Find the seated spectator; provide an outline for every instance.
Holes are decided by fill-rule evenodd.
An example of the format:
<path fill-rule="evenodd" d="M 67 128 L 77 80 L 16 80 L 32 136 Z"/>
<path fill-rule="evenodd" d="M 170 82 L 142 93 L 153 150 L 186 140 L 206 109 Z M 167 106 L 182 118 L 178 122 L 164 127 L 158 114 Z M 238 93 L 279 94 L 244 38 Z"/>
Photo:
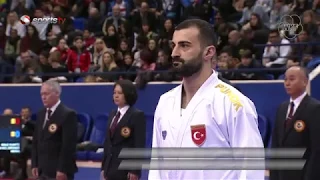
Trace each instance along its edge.
<path fill-rule="evenodd" d="M 12 64 L 14 64 L 15 63 L 15 59 L 19 56 L 20 52 L 20 46 L 21 40 L 19 36 L 18 35 L 18 31 L 16 29 L 12 28 L 10 32 L 10 36 L 6 39 L 6 42 L 4 52 L 5 59 Z"/>
<path fill-rule="evenodd" d="M 115 61 L 114 57 L 110 52 L 106 52 L 103 54 L 103 58 L 101 62 L 100 69 L 96 72 L 100 72 L 107 73 L 109 74 L 98 75 L 97 80 L 97 81 L 102 82 L 113 82 L 117 80 L 118 80 L 119 74 L 115 74 L 115 73 L 120 71 L 120 69 L 117 65 Z"/>
<path fill-rule="evenodd" d="M 120 45 L 118 50 L 117 51 L 117 55 L 116 62 L 119 67 L 122 67 L 124 64 L 124 55 L 131 52 L 128 42 L 126 39 L 122 39 L 120 42 Z"/>
<path fill-rule="evenodd" d="M 61 63 L 65 64 L 67 61 L 68 56 L 70 52 L 69 52 L 70 50 L 67 44 L 67 42 L 64 38 L 60 38 L 58 42 L 58 46 L 51 49 L 51 53 L 52 52 L 56 50 L 60 52 L 60 57 Z"/>
<path fill-rule="evenodd" d="M 159 42 L 158 40 L 159 46 L 162 49 L 168 49 L 166 50 L 170 49 L 170 43 L 173 35 L 174 29 L 173 23 L 171 19 L 166 19 L 164 23 L 163 28 L 160 32 L 159 37 Z"/>
<path fill-rule="evenodd" d="M 99 66 L 101 66 L 104 53 L 108 52 L 109 50 L 106 45 L 102 38 L 97 38 L 95 41 L 93 48 L 92 59 L 92 61 L 90 67 L 89 72 L 94 72 L 100 69 L 101 67 Z"/>
<path fill-rule="evenodd" d="M 27 31 L 26 35 L 22 38 L 20 46 L 20 51 L 24 52 L 25 51 L 30 50 L 35 53 L 38 54 L 39 54 L 42 48 L 42 46 L 43 42 L 40 40 L 38 31 L 37 30 L 31 23 L 30 25 L 26 26 Z"/>
<path fill-rule="evenodd" d="M 155 71 L 164 71 L 162 72 L 158 72 L 155 74 L 153 79 L 156 81 L 173 81 L 174 79 L 173 74 L 168 71 L 172 68 L 172 64 L 169 53 L 163 50 L 160 50 L 158 53 L 158 57 L 156 63 Z"/>
<path fill-rule="evenodd" d="M 269 35 L 268 46 L 265 47 L 263 57 L 263 65 L 266 67 L 276 68 L 283 67 L 287 64 L 287 59 L 291 51 L 291 47 L 289 44 L 291 43 L 286 39 L 281 37 L 277 28 L 272 30 L 270 30 Z M 288 44 L 287 46 L 283 44 Z"/>
<path fill-rule="evenodd" d="M 234 59 L 230 50 L 231 49 L 225 48 L 220 52 L 217 62 L 217 68 L 218 70 L 222 70 L 222 72 L 219 72 L 220 76 L 225 79 L 232 80 L 230 79 L 235 79 L 235 73 L 227 70 L 231 70 L 238 66 L 239 62 L 240 63 L 238 59 Z"/>
<path fill-rule="evenodd" d="M 289 58 L 287 62 L 287 68 L 296 65 L 306 66 L 313 58 L 314 57 L 316 57 L 320 55 L 320 49 L 319 45 L 313 44 L 300 44 L 292 47 L 292 50 L 289 56 Z M 296 43 L 301 43 L 316 42 L 317 40 L 318 39 L 314 40 L 311 35 L 307 28 L 304 28 L 300 34 L 298 36 L 296 40 Z"/>
<path fill-rule="evenodd" d="M 270 29 L 274 29 L 278 28 L 279 22 L 280 19 L 286 15 L 289 14 L 290 10 L 289 6 L 285 4 L 284 0 L 275 0 L 270 15 Z"/>
<path fill-rule="evenodd" d="M 138 67 L 134 66 L 133 63 L 133 57 L 131 53 L 129 52 L 128 52 L 124 54 L 124 64 L 121 68 L 122 73 L 120 78 L 123 79 L 128 79 L 132 81 L 134 81 L 134 80 L 136 76 L 135 72 L 137 71 Z"/>
<path fill-rule="evenodd" d="M 104 20 L 103 28 L 104 28 L 110 25 L 114 25 L 114 26 L 119 33 L 119 30 L 121 25 L 127 23 L 127 20 L 122 16 L 121 15 L 121 10 L 119 5 L 115 5 L 113 6 L 112 7 L 112 14 L 110 14 L 110 16 Z"/>
<path fill-rule="evenodd" d="M 316 17 L 315 13 L 311 10 L 308 10 L 303 13 L 303 15 L 302 22 L 304 26 L 304 29 L 308 29 L 309 33 L 309 36 L 317 38 L 319 37 L 318 30 L 318 25 L 316 23 Z"/>
<path fill-rule="evenodd" d="M 158 48 L 157 41 L 154 39 L 149 39 L 148 43 L 148 47 L 147 49 L 151 52 L 152 58 L 153 59 L 155 59 L 156 60 L 158 56 Z"/>
<path fill-rule="evenodd" d="M 239 31 L 235 30 L 234 30 L 230 32 L 228 36 L 229 37 L 228 41 L 229 43 L 229 47 L 232 52 L 232 56 L 236 58 L 240 59 L 240 53 L 239 55 L 240 49 L 250 49 L 252 51 L 254 50 L 252 42 L 249 41 L 242 37 Z"/>
<path fill-rule="evenodd" d="M 141 30 L 140 35 L 142 35 L 146 37 L 150 40 L 151 39 L 156 39 L 158 38 L 158 34 L 157 34 L 153 31 L 150 29 L 150 24 L 149 26 L 148 22 L 143 22 L 142 25 L 142 29 L 141 27 L 142 31 Z"/>
<path fill-rule="evenodd" d="M 17 30 L 16 31 L 17 37 L 18 35 L 21 39 L 22 38 L 24 37 L 26 33 L 26 29 L 24 25 L 21 22 L 20 24 L 20 19 L 18 15 L 15 11 L 12 11 L 8 13 L 6 23 L 6 30 L 5 32 L 6 36 L 11 36 L 12 30 L 13 29 Z"/>
<path fill-rule="evenodd" d="M 13 110 L 9 108 L 7 108 L 3 111 L 3 115 L 13 115 Z"/>
<path fill-rule="evenodd" d="M 246 49 L 245 49 L 240 53 L 241 59 L 241 61 L 238 67 L 239 70 L 244 69 L 258 69 L 263 67 L 257 60 L 253 59 L 253 55 L 251 51 Z M 237 72 L 236 75 L 236 79 L 243 80 L 259 80 L 264 79 L 263 74 L 265 73 L 258 72 L 254 72 L 250 71 L 252 72 Z"/>
<path fill-rule="evenodd" d="M 21 61 L 17 62 L 16 67 L 15 75 L 13 81 L 15 83 L 22 83 L 35 82 L 39 82 L 39 81 L 38 77 L 33 75 L 34 73 L 38 73 L 40 72 L 40 68 L 37 57 L 35 57 L 31 55 L 31 51 L 25 51 L 27 52 L 22 52 L 20 57 Z"/>
<path fill-rule="evenodd" d="M 265 25 L 267 28 L 269 25 L 269 16 L 267 11 L 265 11 L 264 7 L 259 4 L 255 4 L 255 0 L 246 0 L 245 3 L 245 8 L 244 8 L 242 13 L 242 17 L 239 22 L 242 25 L 246 24 L 250 19 L 252 13 L 254 13 L 258 14 L 262 21 Z"/>
<path fill-rule="evenodd" d="M 87 30 L 97 36 L 101 34 L 101 31 L 103 27 L 104 16 L 100 14 L 97 8 L 90 8 L 89 11 L 89 15 L 88 20 L 86 26 L 86 30 Z"/>
<path fill-rule="evenodd" d="M 49 77 L 51 78 L 49 79 L 54 80 L 61 82 L 65 82 L 68 81 L 68 77 L 63 76 L 58 74 L 64 74 L 68 73 L 68 69 L 65 64 L 62 64 L 61 61 L 61 56 L 59 51 L 55 51 L 51 53 L 49 57 L 49 61 L 51 66 L 51 70 L 49 72 L 54 75 Z M 57 74 L 55 75 L 53 74 Z"/>
<path fill-rule="evenodd" d="M 108 11 L 108 16 L 111 16 L 114 11 L 114 9 L 113 8 L 117 6 L 119 7 L 119 14 L 120 16 L 125 18 L 125 17 L 129 16 L 130 10 L 129 4 L 128 4 L 126 0 L 113 0 L 115 1 L 111 1 L 109 7 L 111 8 Z"/>
<path fill-rule="evenodd" d="M 107 47 L 113 49 L 115 51 L 119 46 L 119 41 L 120 39 L 115 27 L 112 23 L 111 25 L 107 25 L 106 27 L 107 28 L 103 30 L 104 35 L 103 40 L 104 40 Z"/>
<path fill-rule="evenodd" d="M 242 25 L 242 29 L 249 29 L 249 28 L 253 30 L 253 31 L 262 30 L 268 29 L 268 27 L 264 25 L 263 21 L 262 23 L 260 16 L 258 15 L 260 14 L 252 13 L 250 19 L 248 23 L 243 26 Z"/>
<path fill-rule="evenodd" d="M 88 72 L 91 61 L 91 57 L 89 52 L 84 48 L 84 43 L 82 37 L 79 37 L 79 36 L 74 39 L 74 45 L 71 49 L 68 56 L 67 62 L 67 66 L 70 73 L 77 73 Z"/>
<path fill-rule="evenodd" d="M 91 49 L 94 44 L 96 39 L 95 38 L 93 35 L 94 34 L 91 34 L 89 30 L 85 29 L 83 32 L 83 37 L 85 44 L 85 48 L 87 49 Z"/>

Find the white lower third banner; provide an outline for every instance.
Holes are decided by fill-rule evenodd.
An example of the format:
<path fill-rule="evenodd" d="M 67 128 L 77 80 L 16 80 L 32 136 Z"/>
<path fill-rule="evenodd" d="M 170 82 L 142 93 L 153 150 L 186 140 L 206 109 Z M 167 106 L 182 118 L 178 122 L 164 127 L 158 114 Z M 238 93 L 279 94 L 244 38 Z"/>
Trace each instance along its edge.
<path fill-rule="evenodd" d="M 151 160 L 136 160 L 131 159 L 127 160 L 123 160 L 120 164 L 119 169 L 124 170 L 137 170 L 141 169 L 154 170 L 301 170 L 305 164 L 306 160 L 284 159 L 280 160 L 280 159 L 271 160 L 257 159 L 178 159 L 180 160 L 174 159 L 167 159 L 157 160 L 159 159 Z"/>

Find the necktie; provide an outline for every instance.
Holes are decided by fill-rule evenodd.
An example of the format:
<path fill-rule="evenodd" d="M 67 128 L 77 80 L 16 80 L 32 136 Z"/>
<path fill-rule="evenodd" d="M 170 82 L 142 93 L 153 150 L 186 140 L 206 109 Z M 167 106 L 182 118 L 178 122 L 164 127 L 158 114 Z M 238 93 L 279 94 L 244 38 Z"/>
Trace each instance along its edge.
<path fill-rule="evenodd" d="M 47 116 L 46 118 L 45 116 L 45 122 L 44 120 L 43 128 L 44 128 L 48 120 L 50 120 L 52 112 L 50 109 L 47 109 L 47 114 L 46 112 Z"/>
<path fill-rule="evenodd" d="M 291 101 L 290 106 L 289 112 L 285 125 L 287 129 L 292 121 L 293 117 L 294 106 L 294 102 L 292 102 Z"/>
<path fill-rule="evenodd" d="M 116 127 L 121 114 L 119 111 L 118 111 L 115 117 L 114 118 L 111 126 L 110 129 L 111 137 L 113 135 Z"/>

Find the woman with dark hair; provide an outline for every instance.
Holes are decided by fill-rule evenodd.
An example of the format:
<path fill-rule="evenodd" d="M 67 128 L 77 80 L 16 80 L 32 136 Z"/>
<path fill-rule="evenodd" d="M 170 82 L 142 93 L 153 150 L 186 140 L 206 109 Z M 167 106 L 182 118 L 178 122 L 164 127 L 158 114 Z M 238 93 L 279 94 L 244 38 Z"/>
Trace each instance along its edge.
<path fill-rule="evenodd" d="M 117 107 L 117 111 L 113 110 L 110 114 L 108 121 L 107 132 L 104 145 L 104 157 L 102 163 L 101 171 L 101 175 L 104 179 L 111 180 L 138 180 L 141 175 L 141 170 L 131 170 L 133 171 L 118 170 L 120 164 L 123 159 L 117 158 L 123 148 L 145 148 L 146 132 L 146 120 L 143 112 L 133 107 L 136 102 L 138 97 L 136 88 L 131 81 L 127 80 L 119 80 L 114 84 L 113 100 Z"/>

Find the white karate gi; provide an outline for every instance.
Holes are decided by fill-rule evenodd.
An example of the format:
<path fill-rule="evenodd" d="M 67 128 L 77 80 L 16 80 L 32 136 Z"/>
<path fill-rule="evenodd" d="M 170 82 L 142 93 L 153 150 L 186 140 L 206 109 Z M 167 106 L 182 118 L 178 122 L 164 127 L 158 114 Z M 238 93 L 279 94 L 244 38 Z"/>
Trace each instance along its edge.
<path fill-rule="evenodd" d="M 258 129 L 257 113 L 254 105 L 252 101 L 234 88 L 218 79 L 217 73 L 213 73 L 198 90 L 181 115 L 181 100 L 182 84 L 161 96 L 157 106 L 154 118 L 153 141 L 153 148 L 162 147 L 189 147 L 198 148 L 219 147 L 223 148 L 242 147 L 253 147 L 264 148 L 261 136 Z M 264 180 L 264 170 L 171 170 L 149 170 L 149 180 Z M 202 137 L 204 133 L 200 133 L 191 130 L 191 126 L 205 125 L 205 140 L 198 145 L 193 141 Z"/>

